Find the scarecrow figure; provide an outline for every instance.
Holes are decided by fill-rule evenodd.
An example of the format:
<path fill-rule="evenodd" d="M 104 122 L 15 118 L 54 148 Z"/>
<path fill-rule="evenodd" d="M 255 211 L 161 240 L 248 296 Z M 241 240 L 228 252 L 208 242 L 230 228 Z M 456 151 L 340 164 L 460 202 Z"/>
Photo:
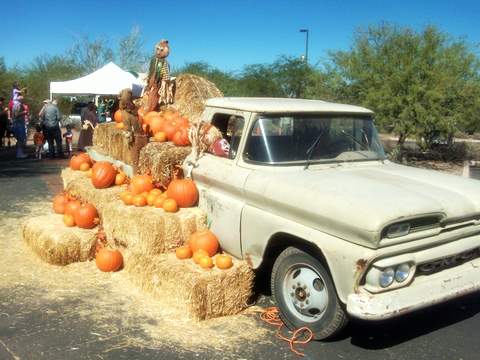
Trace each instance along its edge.
<path fill-rule="evenodd" d="M 157 110 L 159 106 L 173 104 L 175 92 L 175 79 L 170 77 L 168 60 L 166 59 L 170 52 L 168 40 L 161 40 L 155 47 L 155 56 L 151 58 L 147 82 L 147 86 L 144 95 L 143 107 L 145 113 Z"/>

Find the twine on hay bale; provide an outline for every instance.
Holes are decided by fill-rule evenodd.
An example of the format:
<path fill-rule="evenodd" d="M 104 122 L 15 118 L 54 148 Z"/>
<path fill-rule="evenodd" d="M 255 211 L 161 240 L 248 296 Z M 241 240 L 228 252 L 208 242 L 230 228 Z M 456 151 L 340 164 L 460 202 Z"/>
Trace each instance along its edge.
<path fill-rule="evenodd" d="M 96 229 L 83 229 L 76 227 L 66 227 L 63 223 L 63 215 L 51 214 L 28 219 L 23 225 L 23 238 L 33 251 L 43 260 L 54 265 L 66 265 L 74 262 L 85 261 L 92 258 L 96 240 Z"/>
<path fill-rule="evenodd" d="M 244 261 L 234 260 L 234 266 L 227 270 L 221 270 L 217 268 L 206 270 L 201 268 L 191 260 L 178 260 L 173 253 L 153 256 L 148 256 L 133 254 L 126 257 L 125 268 L 134 284 L 140 286 L 142 290 L 150 294 L 161 303 L 173 308 L 185 311 L 189 317 L 195 320 L 203 320 L 228 315 L 234 315 L 245 309 L 252 295 L 252 291 L 254 275 L 253 271 Z"/>
<path fill-rule="evenodd" d="M 126 185 L 118 186 L 114 186 L 104 189 L 98 189 L 93 186 L 90 179 L 84 174 L 79 175 L 75 173 L 83 173 L 67 168 L 62 170 L 61 176 L 65 185 L 65 190 L 79 199 L 92 204 L 96 207 L 101 216 L 103 216 L 103 210 L 108 203 L 119 198 L 120 193 L 126 190 Z"/>
<path fill-rule="evenodd" d="M 104 208 L 102 214 L 102 221 L 103 227 L 108 239 L 114 239 L 116 244 L 126 248 L 126 250 L 138 253 L 143 255 L 164 253 L 173 250 L 187 241 L 192 233 L 198 230 L 202 230 L 206 228 L 206 213 L 198 207 L 186 208 L 181 208 L 177 213 L 169 213 L 161 209 L 150 207 L 142 207 L 128 206 L 119 200 L 112 201 Z"/>
<path fill-rule="evenodd" d="M 176 166 L 181 166 L 186 158 L 191 152 L 191 147 L 187 146 L 176 146 L 170 142 L 151 142 L 143 147 L 140 152 L 138 166 L 139 172 L 143 174 L 148 173 L 152 176 L 153 180 L 166 187 L 173 177 L 173 172 Z"/>
<path fill-rule="evenodd" d="M 188 117 L 191 122 L 195 122 L 199 120 L 204 109 L 205 105 L 205 100 L 216 97 L 223 97 L 222 92 L 217 88 L 215 84 L 199 76 L 190 74 L 179 74 L 176 79 L 177 87 L 175 97 L 174 107 L 183 115 Z"/>

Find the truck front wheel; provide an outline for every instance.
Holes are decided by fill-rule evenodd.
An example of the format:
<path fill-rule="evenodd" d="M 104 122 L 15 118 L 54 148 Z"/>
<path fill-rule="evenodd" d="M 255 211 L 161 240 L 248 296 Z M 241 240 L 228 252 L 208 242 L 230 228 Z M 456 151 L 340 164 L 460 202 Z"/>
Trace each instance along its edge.
<path fill-rule="evenodd" d="M 348 320 L 337 296 L 336 291 L 330 276 L 321 262 L 307 253 L 294 247 L 289 247 L 282 252 L 276 260 L 273 267 L 271 278 L 272 295 L 280 311 L 280 316 L 289 329 L 294 329 L 306 326 L 312 330 L 315 339 L 325 339 L 338 333 L 347 324 Z"/>

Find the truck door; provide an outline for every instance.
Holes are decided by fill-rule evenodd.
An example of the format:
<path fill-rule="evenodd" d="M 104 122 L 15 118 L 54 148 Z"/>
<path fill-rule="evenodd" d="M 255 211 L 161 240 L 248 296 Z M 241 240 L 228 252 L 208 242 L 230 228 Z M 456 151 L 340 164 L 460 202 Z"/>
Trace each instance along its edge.
<path fill-rule="evenodd" d="M 242 210 L 245 204 L 243 194 L 243 186 L 251 170 L 237 166 L 240 144 L 245 123 L 245 115 L 237 113 L 220 112 L 213 114 L 211 123 L 220 130 L 224 139 L 230 144 L 230 149 L 223 154 L 218 145 L 214 154 L 207 151 L 199 160 L 196 167 L 192 171 L 192 177 L 198 187 L 200 196 L 199 207 L 206 211 L 210 224 L 210 228 L 217 236 L 223 249 L 227 252 L 238 258 L 242 257 L 240 232 L 241 216 Z"/>

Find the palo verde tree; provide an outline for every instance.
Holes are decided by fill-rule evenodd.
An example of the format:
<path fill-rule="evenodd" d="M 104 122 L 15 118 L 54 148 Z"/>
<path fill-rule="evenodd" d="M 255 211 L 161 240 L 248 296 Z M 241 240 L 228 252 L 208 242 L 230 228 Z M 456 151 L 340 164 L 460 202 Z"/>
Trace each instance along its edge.
<path fill-rule="evenodd" d="M 472 120 L 466 118 L 474 115 L 464 108 L 465 104 L 472 104 L 478 102 L 475 97 L 480 86 L 478 61 L 464 40 L 454 40 L 430 25 L 420 32 L 387 24 L 378 26 L 373 26 L 364 31 L 357 31 L 351 50 L 332 53 L 331 57 L 336 70 L 343 80 L 346 98 L 351 102 L 358 103 L 374 110 L 379 124 L 383 129 L 392 130 L 400 136 L 398 142 L 401 146 L 408 136 L 416 136 L 423 149 L 430 147 L 435 134 L 451 135 L 458 128 Z"/>

